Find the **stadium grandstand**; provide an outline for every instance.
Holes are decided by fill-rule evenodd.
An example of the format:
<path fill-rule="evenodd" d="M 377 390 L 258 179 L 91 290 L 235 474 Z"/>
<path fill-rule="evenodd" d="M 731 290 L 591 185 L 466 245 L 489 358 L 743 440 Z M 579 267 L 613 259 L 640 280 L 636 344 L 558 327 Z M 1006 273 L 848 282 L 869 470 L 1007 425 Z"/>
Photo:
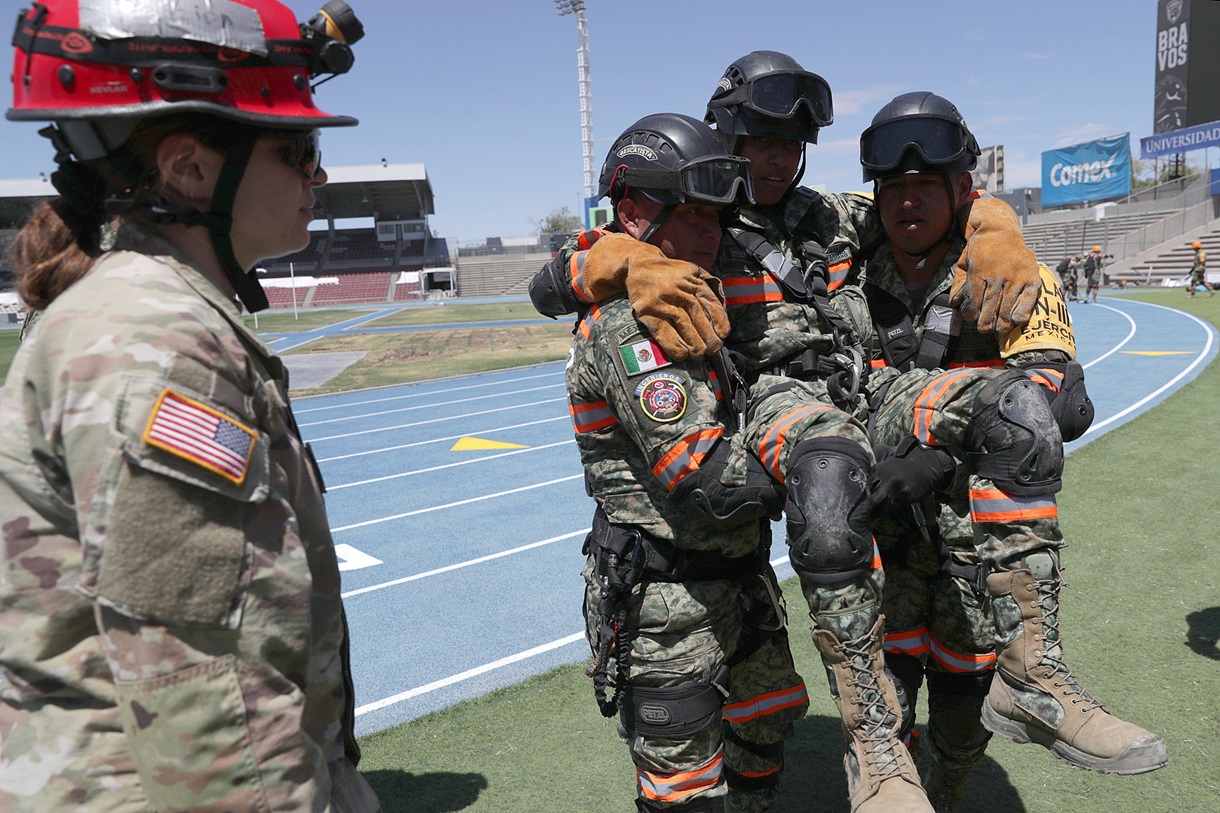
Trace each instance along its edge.
<path fill-rule="evenodd" d="M 1181 180 L 1168 182 L 1132 194 L 1122 199 L 1091 206 L 1064 207 L 1043 211 L 1040 205 L 1040 190 L 1036 188 L 999 195 L 1020 214 L 1025 241 L 1041 261 L 1053 268 L 1065 256 L 1085 256 L 1095 245 L 1112 256 L 1105 270 L 1108 284 L 1179 285 L 1189 273 L 1193 258 L 1189 243 L 1199 239 L 1207 251 L 1220 253 L 1220 195 L 1213 194 L 1212 185 L 1206 175 L 1191 182 Z"/>
<path fill-rule="evenodd" d="M 308 307 L 395 302 L 458 296 L 491 296 L 524 293 L 533 272 L 553 256 L 551 235 L 532 235 L 521 238 L 494 237 L 450 251 L 449 241 L 436 235 L 429 225 L 429 216 L 435 214 L 433 192 L 424 164 L 392 164 L 383 160 L 380 164 L 327 167 L 329 183 L 318 190 L 310 243 L 303 251 L 265 263 L 260 271 L 272 308 Z M 56 195 L 45 173 L 34 179 L 0 181 L 0 253 L 5 250 L 36 204 Z M 0 259 L 0 324 L 18 322 L 23 308 L 12 289 L 12 269 Z"/>

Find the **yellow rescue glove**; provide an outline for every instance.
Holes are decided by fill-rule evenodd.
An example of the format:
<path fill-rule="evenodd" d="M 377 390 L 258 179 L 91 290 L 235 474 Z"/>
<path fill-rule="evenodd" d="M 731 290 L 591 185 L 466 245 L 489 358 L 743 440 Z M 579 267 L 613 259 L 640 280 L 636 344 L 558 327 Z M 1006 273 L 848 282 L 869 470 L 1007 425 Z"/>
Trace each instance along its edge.
<path fill-rule="evenodd" d="M 958 307 L 965 319 L 974 321 L 981 333 L 997 332 L 1003 334 L 1028 323 L 1041 291 L 1038 263 L 1033 251 L 1024 243 L 1018 219 L 1014 210 L 998 198 L 986 194 L 963 208 L 961 225 L 967 244 L 956 266 L 949 304 Z"/>
<path fill-rule="evenodd" d="M 680 361 L 690 357 L 701 357 L 719 350 L 730 329 L 720 281 L 695 264 L 667 258 L 659 248 L 626 235 L 604 234 L 586 253 L 580 274 L 582 293 L 591 301 L 596 302 L 625 291 L 636 314 L 671 360 Z"/>

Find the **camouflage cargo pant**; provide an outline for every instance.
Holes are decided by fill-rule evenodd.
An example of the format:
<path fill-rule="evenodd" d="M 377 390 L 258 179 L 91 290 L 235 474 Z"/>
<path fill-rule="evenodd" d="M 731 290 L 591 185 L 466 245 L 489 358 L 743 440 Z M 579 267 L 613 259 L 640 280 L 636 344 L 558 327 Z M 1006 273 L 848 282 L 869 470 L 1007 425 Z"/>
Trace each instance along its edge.
<path fill-rule="evenodd" d="M 841 438 L 859 445 L 866 452 L 871 464 L 872 452 L 864 426 L 851 415 L 833 405 L 824 384 L 819 381 L 806 382 L 773 376 L 763 375 L 751 388 L 749 400 L 749 419 L 743 432 L 738 436 L 749 452 L 755 454 L 778 482 L 785 483 L 792 453 L 801 442 L 827 438 Z M 802 589 L 814 619 L 821 617 L 823 627 L 833 628 L 832 618 L 840 618 L 842 613 L 867 612 L 873 620 L 880 611 L 880 600 L 883 578 L 880 559 L 875 557 L 871 572 L 846 584 L 821 585 L 802 579 Z M 842 640 L 855 636 L 843 630 L 831 629 Z M 857 626 L 862 622 L 857 614 L 852 622 Z"/>
<path fill-rule="evenodd" d="M 661 809 L 726 794 L 726 787 L 736 810 L 763 813 L 772 809 L 782 764 L 782 743 L 793 735 L 795 722 L 804 717 L 809 703 L 804 683 L 794 666 L 785 629 L 765 637 L 764 642 L 730 668 L 722 716 L 732 734 L 726 739 L 720 717 L 686 738 L 646 737 L 627 730 L 620 720 L 619 733 L 630 749 L 636 769 L 637 796 L 652 808 Z M 747 617 L 754 618 L 769 601 L 766 589 L 758 578 L 678 582 L 646 582 L 633 589 L 626 623 L 631 634 L 629 681 L 633 687 L 669 688 L 712 682 L 740 645 L 753 643 Z M 596 653 L 600 642 L 598 607 L 601 589 L 591 556 L 585 568 L 587 640 Z"/>
<path fill-rule="evenodd" d="M 963 579 L 942 573 L 937 534 L 960 564 L 984 563 L 991 570 L 999 569 L 1037 550 L 1062 548 L 1063 543 L 1053 494 L 1021 499 L 1008 494 L 961 463 L 950 488 L 925 502 L 922 513 L 933 541 L 925 541 L 912 511 L 874 513 L 873 528 L 888 569 L 884 603 L 887 619 L 887 651 L 930 651 L 937 668 L 957 673 L 990 669 L 994 666 L 994 632 L 988 599 Z M 881 371 L 870 383 L 875 389 L 888 382 L 869 428 L 875 444 L 895 445 L 913 433 L 921 443 L 950 449 L 960 461 L 966 430 L 975 413 L 975 401 L 986 384 L 1005 372 L 1005 368 L 965 368 L 950 370 Z"/>

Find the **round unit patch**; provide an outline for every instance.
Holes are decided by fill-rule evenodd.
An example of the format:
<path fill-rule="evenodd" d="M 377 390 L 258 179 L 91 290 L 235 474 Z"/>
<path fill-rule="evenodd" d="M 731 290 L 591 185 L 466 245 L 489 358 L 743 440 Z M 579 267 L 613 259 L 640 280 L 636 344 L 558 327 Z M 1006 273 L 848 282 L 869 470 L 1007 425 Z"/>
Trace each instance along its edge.
<path fill-rule="evenodd" d="M 637 387 L 635 392 L 639 398 L 643 411 L 652 419 L 659 422 L 671 422 L 683 417 L 687 404 L 687 397 L 682 377 L 671 373 L 654 373 L 643 380 Z"/>

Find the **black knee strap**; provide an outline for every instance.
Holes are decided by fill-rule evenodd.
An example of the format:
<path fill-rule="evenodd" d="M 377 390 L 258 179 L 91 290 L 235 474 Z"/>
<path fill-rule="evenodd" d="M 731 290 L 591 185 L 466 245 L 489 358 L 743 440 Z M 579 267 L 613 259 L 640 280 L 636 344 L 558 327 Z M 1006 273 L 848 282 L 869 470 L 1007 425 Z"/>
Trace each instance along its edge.
<path fill-rule="evenodd" d="M 671 739 L 684 739 L 716 722 L 722 714 L 726 685 L 722 688 L 710 682 L 693 682 L 682 686 L 663 688 L 643 687 L 631 685 L 624 691 L 620 712 L 621 723 L 629 735 Z"/>
<path fill-rule="evenodd" d="M 722 771 L 727 784 L 731 789 L 739 791 L 751 791 L 771 789 L 778 786 L 780 775 L 780 771 L 775 771 L 762 776 L 746 776 L 739 773 L 724 764 Z"/>
<path fill-rule="evenodd" d="M 978 475 L 992 480 L 1004 491 L 1015 496 L 1038 496 L 1060 491 L 1063 466 L 1063 443 L 1059 428 L 1039 387 L 1021 371 L 1009 370 L 995 377 L 982 390 L 975 402 L 974 415 L 966 430 L 965 443 L 969 459 Z"/>
<path fill-rule="evenodd" d="M 856 443 L 845 438 L 827 437 L 802 442 L 795 447 L 790 456 L 787 476 L 788 498 L 785 506 L 791 562 L 798 575 L 815 583 L 828 584 L 848 581 L 871 570 L 874 554 L 869 519 L 871 500 L 869 486 L 871 463 L 868 453 Z"/>
<path fill-rule="evenodd" d="M 983 698 L 988 695 L 994 671 L 989 669 L 982 672 L 972 673 L 952 673 L 936 671 L 928 671 L 928 690 L 930 695 L 948 694 Z"/>

